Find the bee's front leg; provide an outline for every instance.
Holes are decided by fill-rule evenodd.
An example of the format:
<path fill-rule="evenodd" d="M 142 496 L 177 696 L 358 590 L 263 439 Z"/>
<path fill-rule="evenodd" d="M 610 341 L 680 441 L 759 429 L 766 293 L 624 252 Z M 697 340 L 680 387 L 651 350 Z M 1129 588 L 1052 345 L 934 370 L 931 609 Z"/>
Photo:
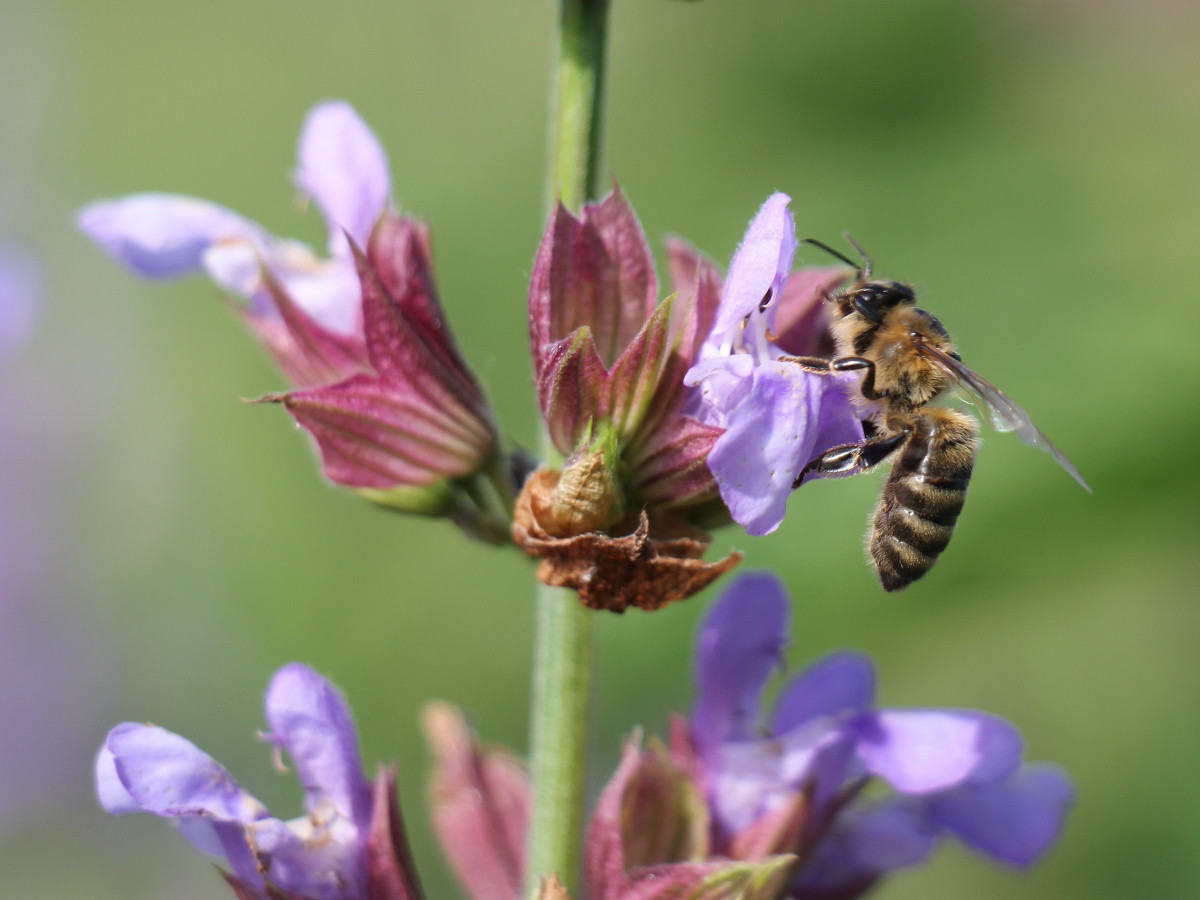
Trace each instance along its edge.
<path fill-rule="evenodd" d="M 837 372 L 866 370 L 859 389 L 865 399 L 874 401 L 880 399 L 882 395 L 875 390 L 875 378 L 876 372 L 875 363 L 863 357 L 844 357 L 828 360 L 819 357 L 799 356 L 781 356 L 778 361 L 796 364 L 808 372 L 825 375 Z"/>
<path fill-rule="evenodd" d="M 876 436 L 860 443 L 839 445 L 829 449 L 805 465 L 793 483 L 793 489 L 798 488 L 806 475 L 814 472 L 823 475 L 849 475 L 864 471 L 877 465 L 901 447 L 907 440 L 910 434 L 910 428 L 898 432 Z"/>

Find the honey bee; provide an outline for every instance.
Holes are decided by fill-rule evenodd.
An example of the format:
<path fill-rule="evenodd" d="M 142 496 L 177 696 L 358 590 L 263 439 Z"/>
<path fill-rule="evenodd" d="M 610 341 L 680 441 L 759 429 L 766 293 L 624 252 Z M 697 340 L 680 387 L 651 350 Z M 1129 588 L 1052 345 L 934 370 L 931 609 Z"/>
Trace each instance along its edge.
<path fill-rule="evenodd" d="M 831 330 L 836 349 L 833 359 L 798 356 L 781 357 L 814 373 L 862 372 L 862 380 L 855 401 L 864 424 L 865 441 L 833 447 L 808 463 L 794 482 L 797 488 L 807 474 L 848 475 L 866 471 L 890 459 L 893 463 L 871 520 L 867 543 L 871 563 L 885 592 L 899 590 L 926 574 L 947 546 L 962 508 L 979 446 L 979 425 L 974 417 L 956 408 L 930 405 L 954 388 L 967 391 L 989 412 L 992 424 L 998 431 L 1014 431 L 1023 442 L 1048 452 L 1085 490 L 1091 491 L 1077 469 L 1033 423 L 1027 413 L 993 385 L 965 365 L 939 319 L 917 306 L 913 287 L 899 282 L 872 279 L 871 260 L 847 233 L 846 238 L 864 260 L 861 266 L 818 240 L 805 240 L 852 266 L 858 272 L 855 282 L 831 295 Z"/>

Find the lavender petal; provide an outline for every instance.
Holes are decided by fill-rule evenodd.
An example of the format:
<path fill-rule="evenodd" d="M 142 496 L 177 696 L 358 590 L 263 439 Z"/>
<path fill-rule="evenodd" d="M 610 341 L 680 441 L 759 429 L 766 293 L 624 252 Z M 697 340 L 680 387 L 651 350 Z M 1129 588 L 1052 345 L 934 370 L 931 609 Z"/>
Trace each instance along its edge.
<path fill-rule="evenodd" d="M 106 745 L 102 745 L 95 758 L 94 769 L 97 799 L 103 809 L 113 815 L 123 815 L 143 812 L 143 808 L 129 792 L 121 781 L 116 768 L 115 757 Z"/>
<path fill-rule="evenodd" d="M 936 832 L 919 812 L 904 804 L 885 801 L 872 807 L 841 817 L 831 832 L 824 837 L 802 870 L 794 895 L 808 897 L 857 897 L 884 874 L 892 870 L 921 862 L 932 852 L 936 841 Z"/>
<path fill-rule="evenodd" d="M 1062 830 L 1066 813 L 1074 799 L 1074 789 L 1068 776 L 1054 765 L 1033 764 L 1024 767 L 1009 780 L 988 784 L 969 784 L 930 798 L 929 803 L 934 820 L 969 846 L 998 860 L 1017 866 L 1029 866 L 1051 848 Z"/>
<path fill-rule="evenodd" d="M 791 198 L 781 192 L 770 196 L 751 222 L 740 246 L 734 254 L 724 286 L 722 301 L 712 331 L 713 337 L 721 337 L 740 327 L 746 317 L 757 311 L 768 291 L 778 294 L 790 274 L 796 244 L 793 219 L 787 208 Z"/>
<path fill-rule="evenodd" d="M 166 817 L 208 816 L 214 819 L 246 823 L 265 817 L 267 811 L 254 797 L 242 789 L 224 768 L 186 739 L 156 726 L 124 722 L 109 731 L 105 746 L 112 755 L 117 776 L 129 795 L 143 811 Z"/>
<path fill-rule="evenodd" d="M 96 201 L 80 209 L 76 216 L 76 225 L 109 255 L 138 274 L 153 278 L 171 278 L 193 273 L 201 269 L 205 252 L 215 244 L 225 241 L 245 241 L 255 246 L 264 246 L 269 238 L 261 227 L 226 208 L 202 199 L 166 193 L 140 193 L 117 199 Z"/>
<path fill-rule="evenodd" d="M 984 784 L 1006 777 L 1019 766 L 1022 747 L 1021 735 L 1010 725 L 998 717 L 972 711 L 928 710 L 887 710 L 860 716 L 852 725 L 858 736 L 858 757 L 869 772 L 883 778 L 901 793 L 924 794 L 968 783 Z"/>
<path fill-rule="evenodd" d="M 371 789 L 363 773 L 358 744 L 350 709 L 338 691 L 327 681 L 310 668 L 297 662 L 282 667 L 273 678 L 266 695 L 265 714 L 272 730 L 270 739 L 287 749 L 295 762 L 298 776 L 306 791 L 306 806 L 311 812 L 327 801 L 343 816 L 365 831 L 370 821 Z"/>
<path fill-rule="evenodd" d="M 777 699 L 770 725 L 770 733 L 776 735 L 785 733 L 815 718 L 868 710 L 874 702 L 875 686 L 874 667 L 869 657 L 859 653 L 843 652 L 833 654 L 808 666 L 804 671 L 789 681 Z"/>
<path fill-rule="evenodd" d="M 315 200 L 325 216 L 330 237 L 330 250 L 334 255 L 349 258 L 344 231 L 360 246 L 365 245 L 375 224 L 390 204 L 391 182 L 387 157 L 377 138 L 349 104 L 342 101 L 332 101 L 316 105 L 306 116 L 298 146 L 298 167 L 294 176 L 296 185 Z"/>
<path fill-rule="evenodd" d="M 809 373 L 790 363 L 774 362 L 755 367 L 749 397 L 727 415 L 727 431 L 715 444 L 709 462 L 731 516 L 751 535 L 763 535 L 775 530 L 781 523 L 794 482 L 804 465 L 834 445 L 862 440 L 861 425 L 836 380 Z"/>
<path fill-rule="evenodd" d="M 788 605 L 784 587 L 775 575 L 764 573 L 748 573 L 736 579 L 705 618 L 697 641 L 696 668 L 698 698 L 692 718 L 694 736 L 703 755 L 713 751 L 723 741 L 753 737 L 760 693 L 769 673 L 783 662 L 782 653 L 788 634 Z"/>

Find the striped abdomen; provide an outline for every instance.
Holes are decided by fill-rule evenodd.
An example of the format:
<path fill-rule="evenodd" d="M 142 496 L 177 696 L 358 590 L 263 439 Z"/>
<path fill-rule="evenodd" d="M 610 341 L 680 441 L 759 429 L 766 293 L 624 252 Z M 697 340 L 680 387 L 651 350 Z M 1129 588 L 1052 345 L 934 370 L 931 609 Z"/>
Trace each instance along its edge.
<path fill-rule="evenodd" d="M 897 590 L 925 575 L 948 544 L 964 502 L 978 447 L 979 426 L 972 416 L 950 409 L 927 409 L 913 416 L 910 422 L 912 430 L 889 474 L 872 521 L 869 550 L 877 576 L 886 592 Z"/>

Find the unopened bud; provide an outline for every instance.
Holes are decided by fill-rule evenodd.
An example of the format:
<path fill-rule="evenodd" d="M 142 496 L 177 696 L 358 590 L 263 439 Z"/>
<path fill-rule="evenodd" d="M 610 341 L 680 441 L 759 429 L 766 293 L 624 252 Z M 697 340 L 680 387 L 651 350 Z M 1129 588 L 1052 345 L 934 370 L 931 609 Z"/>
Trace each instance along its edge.
<path fill-rule="evenodd" d="M 616 437 L 609 428 L 604 436 L 596 441 L 589 450 L 564 467 L 546 510 L 547 516 L 552 532 L 561 537 L 568 537 L 601 530 L 621 515 L 622 507 L 613 465 L 616 454 Z"/>

